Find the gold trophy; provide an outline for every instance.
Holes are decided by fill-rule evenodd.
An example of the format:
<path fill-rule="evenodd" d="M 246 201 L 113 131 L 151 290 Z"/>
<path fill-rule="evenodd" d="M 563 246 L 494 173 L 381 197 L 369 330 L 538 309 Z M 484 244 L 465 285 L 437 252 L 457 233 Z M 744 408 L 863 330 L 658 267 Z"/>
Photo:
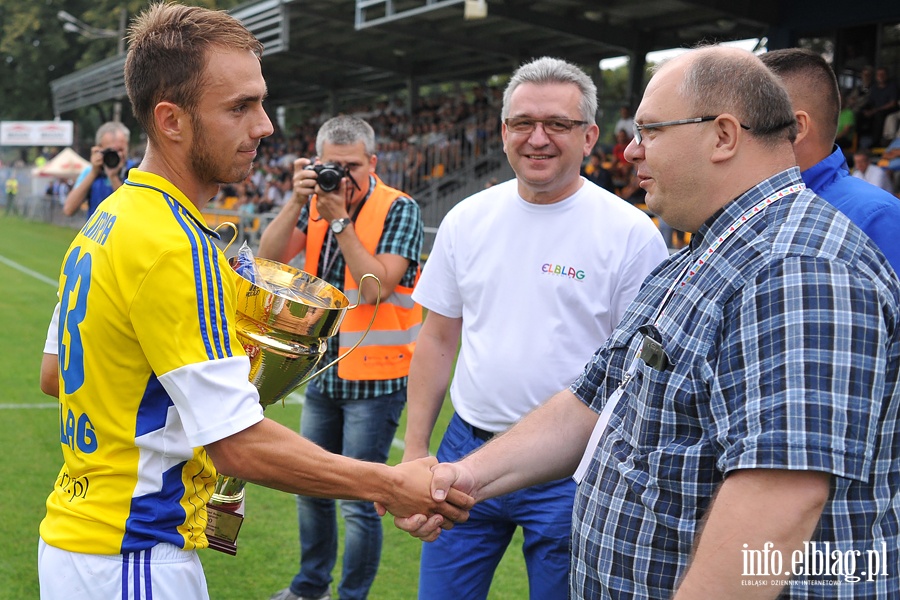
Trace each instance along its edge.
<path fill-rule="evenodd" d="M 237 303 L 236 326 L 238 338 L 250 360 L 250 380 L 259 391 L 261 406 L 266 407 L 284 398 L 299 386 L 309 381 L 337 363 L 358 347 L 371 327 L 375 315 L 361 338 L 347 352 L 309 376 L 325 352 L 327 339 L 337 333 L 345 313 L 359 306 L 359 302 L 351 307 L 348 298 L 337 288 L 315 276 L 279 262 L 256 257 L 255 262 L 262 283 L 258 285 L 243 277 L 237 277 Z M 236 541 L 244 515 L 244 480 L 219 474 L 214 492 L 206 507 L 208 518 L 206 533 L 211 548 L 233 555 L 237 552 Z M 374 275 L 366 274 L 360 279 L 360 287 L 367 278 L 374 279 L 380 291 L 381 283 Z"/>

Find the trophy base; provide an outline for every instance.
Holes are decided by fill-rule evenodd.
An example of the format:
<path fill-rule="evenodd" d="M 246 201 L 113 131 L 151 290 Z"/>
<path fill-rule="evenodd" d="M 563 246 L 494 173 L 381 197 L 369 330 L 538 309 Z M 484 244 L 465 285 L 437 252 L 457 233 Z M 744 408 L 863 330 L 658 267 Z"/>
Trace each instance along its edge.
<path fill-rule="evenodd" d="M 236 540 L 244 518 L 244 499 L 237 504 L 227 505 L 220 505 L 208 503 L 206 507 L 208 518 L 207 526 L 205 531 L 209 542 L 209 548 L 234 556 L 237 552 Z"/>

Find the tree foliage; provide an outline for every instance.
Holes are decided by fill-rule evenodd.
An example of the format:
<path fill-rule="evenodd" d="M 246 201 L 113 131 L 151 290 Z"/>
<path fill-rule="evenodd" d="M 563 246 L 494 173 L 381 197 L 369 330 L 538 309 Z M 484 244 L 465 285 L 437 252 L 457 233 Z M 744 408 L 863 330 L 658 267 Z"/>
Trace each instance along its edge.
<path fill-rule="evenodd" d="M 69 43 L 56 17 L 56 2 L 23 2 L 15 0 L 0 0 L 0 118 L 6 120 L 13 119 L 36 120 L 52 118 L 52 103 L 49 85 L 50 80 L 73 69 L 80 49 L 76 47 L 69 53 Z"/>
<path fill-rule="evenodd" d="M 151 4 L 147 1 L 132 0 L 0 0 L 0 120 L 48 120 L 54 117 L 50 82 L 116 54 L 118 43 L 116 38 L 91 38 L 79 33 L 66 31 L 57 15 L 61 11 L 65 11 L 94 28 L 119 31 L 121 10 L 125 7 L 129 19 Z M 217 9 L 230 9 L 238 4 L 238 0 L 189 0 L 182 3 Z M 81 110 L 78 115 L 64 115 L 65 119 L 82 116 Z"/>

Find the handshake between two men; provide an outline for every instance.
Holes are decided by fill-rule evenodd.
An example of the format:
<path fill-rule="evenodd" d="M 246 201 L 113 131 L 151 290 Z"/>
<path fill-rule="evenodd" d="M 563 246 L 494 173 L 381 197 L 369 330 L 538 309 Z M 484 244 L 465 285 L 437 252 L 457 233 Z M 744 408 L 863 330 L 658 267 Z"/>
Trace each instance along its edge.
<path fill-rule="evenodd" d="M 402 463 L 393 467 L 408 472 L 409 476 L 416 478 L 415 487 L 422 486 L 418 481 L 423 475 L 421 469 L 423 465 L 429 468 L 431 475 L 429 487 L 430 499 L 423 504 L 416 505 L 407 502 L 402 498 L 393 498 L 387 503 L 375 502 L 379 515 L 383 516 L 389 511 L 394 517 L 395 526 L 415 537 L 427 542 L 434 541 L 439 536 L 441 529 L 450 529 L 457 523 L 464 523 L 469 518 L 469 511 L 477 500 L 471 494 L 475 487 L 474 476 L 457 463 L 439 463 L 435 457 L 426 457 L 414 461 Z M 410 479 L 404 483 L 413 484 Z"/>
<path fill-rule="evenodd" d="M 413 461 L 405 462 L 388 468 L 399 476 L 382 479 L 389 487 L 384 501 L 376 500 L 375 505 L 380 517 L 390 512 L 394 517 L 396 526 L 425 541 L 432 541 L 438 537 L 441 529 L 450 529 L 457 523 L 465 522 L 469 516 L 469 510 L 477 501 L 465 491 L 466 485 L 451 474 L 453 464 L 439 464 L 436 458 L 430 456 Z"/>

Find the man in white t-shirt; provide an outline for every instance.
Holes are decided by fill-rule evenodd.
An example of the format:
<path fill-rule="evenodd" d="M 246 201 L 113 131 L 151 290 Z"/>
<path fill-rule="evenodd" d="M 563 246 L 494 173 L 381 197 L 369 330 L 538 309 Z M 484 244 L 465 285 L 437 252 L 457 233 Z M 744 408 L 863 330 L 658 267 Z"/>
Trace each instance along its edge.
<path fill-rule="evenodd" d="M 662 237 L 647 215 L 580 176 L 580 165 L 597 142 L 596 89 L 590 78 L 576 66 L 547 56 L 518 68 L 504 93 L 502 135 L 505 153 L 517 177 L 473 195 L 453 208 L 443 221 L 413 298 L 428 310 L 410 368 L 404 461 L 428 456 L 431 436 L 450 380 L 454 357 L 462 341 L 449 395 L 455 410 L 438 452 L 440 462 L 454 461 L 474 450 L 572 382 L 612 331 L 647 275 L 668 254 Z M 569 541 L 575 484 L 568 478 L 485 501 L 474 508 L 469 520 L 422 547 L 419 599 L 486 598 L 494 571 L 518 525 L 523 527 L 531 598 L 564 599 L 568 594 Z"/>
<path fill-rule="evenodd" d="M 889 193 L 894 194 L 893 186 L 889 176 L 886 171 L 876 164 L 872 164 L 869 155 L 865 152 L 858 152 L 854 154 L 854 168 L 852 175 L 866 181 L 871 184 L 881 188 Z"/>
<path fill-rule="evenodd" d="M 634 120 L 631 110 L 627 105 L 620 106 L 620 116 L 615 125 L 613 133 L 616 134 L 620 131 L 624 132 L 628 140 L 632 139 L 632 135 Z"/>

